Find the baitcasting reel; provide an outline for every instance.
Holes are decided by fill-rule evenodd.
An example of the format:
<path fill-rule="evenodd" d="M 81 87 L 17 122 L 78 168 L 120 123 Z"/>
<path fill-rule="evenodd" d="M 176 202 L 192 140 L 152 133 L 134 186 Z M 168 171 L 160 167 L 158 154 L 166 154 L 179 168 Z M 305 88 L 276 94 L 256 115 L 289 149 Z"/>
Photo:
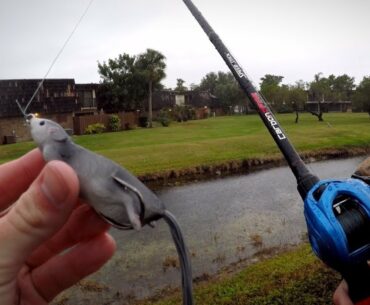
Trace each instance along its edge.
<path fill-rule="evenodd" d="M 370 185 L 359 179 L 346 179 L 344 180 L 324 180 L 317 183 L 308 193 L 304 203 L 304 211 L 308 229 L 309 237 L 313 250 L 326 264 L 340 272 L 349 284 L 351 297 L 355 301 L 361 300 L 369 296 L 370 278 L 370 269 L 367 265 L 367 260 L 370 260 Z"/>

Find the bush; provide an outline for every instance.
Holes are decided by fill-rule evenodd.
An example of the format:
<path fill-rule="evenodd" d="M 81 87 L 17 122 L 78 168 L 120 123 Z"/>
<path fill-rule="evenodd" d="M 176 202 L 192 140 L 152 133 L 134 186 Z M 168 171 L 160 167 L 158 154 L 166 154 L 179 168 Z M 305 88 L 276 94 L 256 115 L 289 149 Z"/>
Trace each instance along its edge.
<path fill-rule="evenodd" d="M 168 127 L 170 124 L 171 120 L 169 112 L 165 109 L 161 109 L 157 117 L 157 120 L 163 125 L 161 126 Z"/>
<path fill-rule="evenodd" d="M 99 134 L 104 132 L 106 128 L 103 123 L 97 123 L 93 124 L 90 124 L 85 130 L 85 134 Z"/>
<path fill-rule="evenodd" d="M 174 109 L 174 115 L 177 121 L 180 122 L 195 119 L 195 111 L 192 107 L 187 105 L 183 106 L 180 106 L 176 105 Z"/>
<path fill-rule="evenodd" d="M 109 130 L 114 131 L 119 131 L 121 128 L 121 121 L 118 115 L 114 114 L 110 116 L 108 124 Z"/>
<path fill-rule="evenodd" d="M 147 127 L 148 123 L 148 118 L 143 116 L 141 117 L 139 117 L 139 126 L 142 127 Z"/>

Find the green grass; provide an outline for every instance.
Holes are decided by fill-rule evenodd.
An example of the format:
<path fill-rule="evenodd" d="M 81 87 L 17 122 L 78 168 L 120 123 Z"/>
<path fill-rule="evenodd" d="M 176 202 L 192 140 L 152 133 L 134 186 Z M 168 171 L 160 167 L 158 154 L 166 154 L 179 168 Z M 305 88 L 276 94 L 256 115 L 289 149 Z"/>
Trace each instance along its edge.
<path fill-rule="evenodd" d="M 331 304 L 332 295 L 340 280 L 338 275 L 326 267 L 315 257 L 310 249 L 309 245 L 305 244 L 294 250 L 264 261 L 255 264 L 245 268 L 237 273 L 231 275 L 226 272 L 222 275 L 215 279 L 195 285 L 194 293 L 195 297 L 195 303 L 205 305 L 283 305 L 326 305 Z M 181 297 L 179 292 L 178 292 L 164 298 L 159 296 L 156 300 L 147 300 L 137 303 L 143 305 L 170 305 L 181 304 Z"/>
<path fill-rule="evenodd" d="M 142 129 L 97 135 L 75 137 L 76 143 L 110 158 L 137 174 L 152 173 L 166 170 L 186 168 L 204 164 L 214 164 L 226 161 L 269 156 L 281 154 L 257 115 L 243 116 L 223 117 L 180 123 L 172 123 L 169 128 L 159 127 L 151 129 Z M 331 296 L 339 280 L 336 274 L 324 267 L 312 254 L 307 244 L 296 250 L 246 268 L 236 274 L 223 276 L 218 279 L 196 285 L 195 293 L 196 303 L 204 305 L 258 305 L 299 304 L 303 305 L 324 304 L 331 304 Z M 339 113 L 339 114 L 324 114 L 325 122 L 318 122 L 316 118 L 309 114 L 301 115 L 299 124 L 294 124 L 294 114 L 279 115 L 278 118 L 293 144 L 299 152 L 325 149 L 333 149 L 359 147 L 370 147 L 370 122 L 368 114 Z M 0 163 L 15 159 L 35 147 L 32 142 L 0 146 Z M 181 304 L 180 295 L 177 294 L 157 302 L 145 301 L 144 305 L 151 304 L 164 305 Z"/>
<path fill-rule="evenodd" d="M 166 170 L 186 168 L 204 164 L 213 164 L 231 160 L 239 160 L 248 158 L 268 156 L 279 153 L 278 149 L 257 115 L 220 117 L 205 120 L 189 121 L 185 123 L 172 123 L 169 128 L 161 127 L 150 129 L 137 129 L 123 132 L 75 137 L 76 143 L 112 159 L 124 166 L 136 174 L 152 173 Z M 301 115 L 299 124 L 294 123 L 295 115 L 291 114 L 279 115 L 278 118 L 296 149 L 301 152 L 305 151 L 332 148 L 355 147 L 370 147 L 370 120 L 367 114 L 338 113 L 338 114 L 324 114 L 325 122 L 318 122 L 316 118 L 308 114 Z M 31 149 L 34 145 L 28 142 L 0 146 L 0 163 L 15 159 Z"/>

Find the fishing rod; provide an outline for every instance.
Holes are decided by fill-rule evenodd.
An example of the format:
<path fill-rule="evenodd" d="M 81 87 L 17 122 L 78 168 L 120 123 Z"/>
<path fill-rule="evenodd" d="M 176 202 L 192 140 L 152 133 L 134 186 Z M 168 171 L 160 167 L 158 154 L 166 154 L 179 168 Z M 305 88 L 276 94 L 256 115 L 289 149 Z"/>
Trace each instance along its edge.
<path fill-rule="evenodd" d="M 286 134 L 273 114 L 264 98 L 260 95 L 242 68 L 228 49 L 191 0 L 182 0 L 185 4 L 209 38 L 227 65 L 244 92 L 255 107 L 260 117 L 282 153 L 297 180 L 297 189 L 304 202 L 304 212 L 311 246 L 316 255 L 328 265 L 341 273 L 348 284 L 351 299 L 361 305 L 370 305 L 370 269 L 366 263 L 370 258 L 370 186 L 361 179 L 343 179 L 321 180 L 311 173 L 290 142 Z"/>

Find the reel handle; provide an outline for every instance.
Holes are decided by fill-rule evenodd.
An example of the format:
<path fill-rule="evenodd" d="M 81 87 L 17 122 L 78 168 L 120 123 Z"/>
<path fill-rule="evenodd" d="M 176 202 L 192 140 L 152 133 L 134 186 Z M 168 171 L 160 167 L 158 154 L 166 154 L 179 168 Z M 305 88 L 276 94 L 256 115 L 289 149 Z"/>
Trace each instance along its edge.
<path fill-rule="evenodd" d="M 347 283 L 349 291 L 349 295 L 352 301 L 357 305 L 370 305 L 370 268 L 366 262 L 362 263 L 353 268 L 342 274 Z"/>

